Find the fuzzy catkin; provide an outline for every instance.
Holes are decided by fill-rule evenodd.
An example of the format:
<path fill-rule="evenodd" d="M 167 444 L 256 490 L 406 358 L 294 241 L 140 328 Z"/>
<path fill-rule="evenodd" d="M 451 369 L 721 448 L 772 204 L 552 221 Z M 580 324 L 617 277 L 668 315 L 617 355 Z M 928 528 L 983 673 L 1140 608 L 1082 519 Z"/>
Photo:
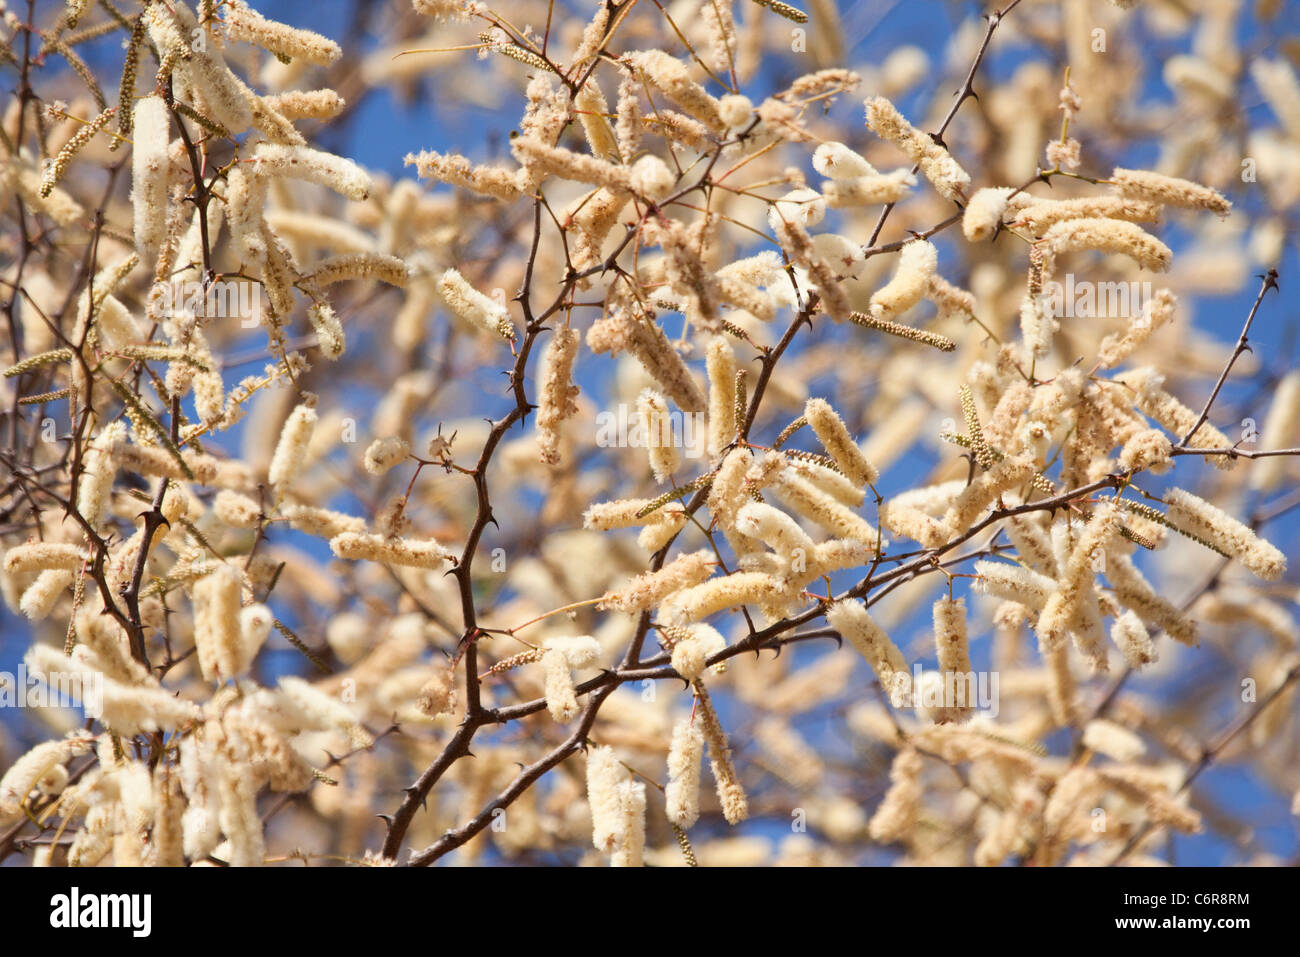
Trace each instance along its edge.
<path fill-rule="evenodd" d="M 309 534 L 328 539 L 348 532 L 357 533 L 364 531 L 366 521 L 362 518 L 327 509 L 318 508 L 297 503 L 286 503 L 281 506 L 281 514 L 289 520 L 291 527 Z"/>
<path fill-rule="evenodd" d="M 893 143 L 912 160 L 940 194 L 950 200 L 960 200 L 971 178 L 945 148 L 927 135 L 914 129 L 889 101 L 883 97 L 876 97 L 865 102 L 868 126 L 880 137 Z"/>
<path fill-rule="evenodd" d="M 604 115 L 609 112 L 608 105 L 598 84 L 593 80 L 587 82 L 574 98 L 574 105 L 578 113 L 577 117 L 582 127 L 593 155 L 602 159 L 620 161 L 620 154 L 615 133 Z"/>
<path fill-rule="evenodd" d="M 252 528 L 256 526 L 261 515 L 261 508 L 255 499 L 229 489 L 222 489 L 214 497 L 212 505 L 213 513 L 220 521 L 233 528 Z"/>
<path fill-rule="evenodd" d="M 817 191 L 804 187 L 789 192 L 774 202 L 768 216 L 769 223 L 775 231 L 780 223 L 791 223 L 807 228 L 817 226 L 826 216 L 826 204 L 823 197 Z"/>
<path fill-rule="evenodd" d="M 317 64 L 330 64 L 340 57 L 342 51 L 338 44 L 312 31 L 296 28 L 265 18 L 242 0 L 233 3 L 228 0 L 225 6 L 226 32 L 230 39 L 254 44 L 281 56 Z"/>
<path fill-rule="evenodd" d="M 718 304 L 718 289 L 713 277 L 705 267 L 705 257 L 713 240 L 712 218 L 705 218 L 693 227 L 687 227 L 680 223 L 674 223 L 667 228 L 659 231 L 659 239 L 665 253 L 664 267 L 672 292 L 681 297 L 685 307 L 684 311 L 691 325 L 706 333 L 718 333 L 721 328 Z"/>
<path fill-rule="evenodd" d="M 455 561 L 455 556 L 437 541 L 390 538 L 384 535 L 350 531 L 345 531 L 330 538 L 330 549 L 340 558 L 351 560 L 368 560 L 415 568 L 441 569 L 444 563 Z"/>
<path fill-rule="evenodd" d="M 1143 620 L 1157 625 L 1182 644 L 1195 645 L 1197 634 L 1196 622 L 1187 616 L 1156 591 L 1128 556 L 1113 550 L 1106 560 L 1106 575 L 1114 590 L 1115 597 L 1123 606 L 1136 612 Z"/>
<path fill-rule="evenodd" d="M 699 818 L 699 792 L 701 765 L 704 743 L 703 731 L 688 716 L 679 720 L 673 729 L 667 760 L 668 781 L 665 790 L 665 811 L 668 819 L 682 829 L 690 829 Z"/>
<path fill-rule="evenodd" d="M 1082 740 L 1084 747 L 1104 755 L 1115 761 L 1124 763 L 1136 760 L 1145 752 L 1145 747 L 1140 737 L 1128 729 L 1112 721 L 1101 719 L 1094 719 L 1084 726 Z"/>
<path fill-rule="evenodd" d="M 438 285 L 439 291 L 447 305 L 455 314 L 483 331 L 506 340 L 514 340 L 516 332 L 504 304 L 484 295 L 472 286 L 458 270 L 450 268 L 441 275 Z"/>
<path fill-rule="evenodd" d="M 907 668 L 906 660 L 895 644 L 870 616 L 862 602 L 854 600 L 836 602 L 825 613 L 829 625 L 843 636 L 866 659 L 895 708 L 903 707 L 911 700 L 912 678 Z"/>
<path fill-rule="evenodd" d="M 1120 193 L 1126 197 L 1152 201 L 1167 205 L 1208 210 L 1223 216 L 1228 214 L 1232 204 L 1216 190 L 1193 182 L 1149 171 L 1115 168 L 1110 179 Z"/>
<path fill-rule="evenodd" d="M 869 835 L 876 841 L 887 842 L 900 839 L 908 833 L 914 824 L 918 815 L 923 789 L 920 778 L 923 770 L 923 760 L 916 748 L 908 747 L 898 752 L 890 766 L 890 789 L 868 824 Z"/>
<path fill-rule="evenodd" d="M 249 669 L 258 652 L 269 636 L 274 622 L 274 616 L 269 608 L 264 604 L 256 603 L 243 607 L 239 613 L 239 666 L 245 671 Z"/>
<path fill-rule="evenodd" d="M 704 673 L 709 658 L 725 649 L 726 641 L 722 634 L 707 624 L 697 623 L 680 629 L 674 628 L 674 632 L 684 633 L 672 646 L 671 661 L 672 666 L 686 681 L 694 681 Z"/>
<path fill-rule="evenodd" d="M 134 236 L 137 250 L 143 253 L 154 253 L 161 244 L 166 228 L 167 211 L 167 153 L 169 141 L 170 113 L 161 96 L 150 96 L 139 99 L 133 109 L 132 197 L 134 218 Z"/>
<path fill-rule="evenodd" d="M 274 698 L 277 708 L 285 713 L 290 725 L 321 730 L 331 729 L 345 733 L 355 747 L 367 747 L 374 741 L 358 722 L 356 715 L 348 705 L 321 686 L 312 684 L 301 678 L 287 676 L 280 679 Z"/>
<path fill-rule="evenodd" d="M 643 118 L 641 113 L 639 100 L 640 86 L 629 71 L 619 83 L 616 111 L 617 115 L 615 128 L 620 150 L 620 154 L 624 162 L 630 162 L 639 151 L 643 126 Z"/>
<path fill-rule="evenodd" d="M 1112 640 L 1123 656 L 1127 665 L 1131 668 L 1138 669 L 1154 662 L 1159 658 L 1146 626 L 1134 611 L 1128 609 L 1115 619 L 1110 633 Z"/>
<path fill-rule="evenodd" d="M 965 600 L 959 598 L 944 597 L 936 601 L 932 610 L 938 665 L 944 674 L 945 683 L 950 679 L 955 692 L 954 700 L 945 701 L 941 720 L 960 722 L 968 719 L 973 711 L 973 702 L 966 699 L 974 690 L 973 682 L 964 680 L 972 674 L 967 631 Z"/>
<path fill-rule="evenodd" d="M 146 9 L 146 15 L 150 17 L 150 32 L 160 49 L 180 54 L 172 73 L 188 86 L 204 112 L 232 134 L 240 134 L 253 125 L 252 93 L 230 70 L 221 51 L 209 42 L 204 49 L 194 49 L 192 41 L 197 25 L 193 14 L 184 5 L 176 4 L 173 10 L 151 6 Z M 155 26 L 168 19 L 172 23 L 155 33 Z"/>
<path fill-rule="evenodd" d="M 1166 271 L 1172 260 L 1172 252 L 1164 243 L 1133 223 L 1115 219 L 1091 218 L 1079 218 L 1061 221 L 1050 227 L 1042 237 L 1041 248 L 1047 258 L 1044 268 L 1044 275 L 1053 275 L 1055 258 L 1065 253 L 1088 250 L 1126 255 L 1144 269 L 1157 272 Z"/>
<path fill-rule="evenodd" d="M 410 270 L 406 263 L 396 257 L 375 252 L 364 251 L 339 254 L 316 263 L 302 279 L 322 286 L 350 280 L 378 279 L 392 286 L 405 287 L 410 279 Z"/>
<path fill-rule="evenodd" d="M 18 575 L 30 572 L 39 572 L 59 569 L 69 571 L 77 571 L 82 565 L 84 558 L 82 550 L 78 547 L 70 544 L 48 543 L 31 543 L 10 548 L 5 554 L 4 563 L 4 571 L 10 575 Z"/>
<path fill-rule="evenodd" d="M 947 530 L 943 523 L 917 508 L 895 502 L 887 502 L 880 505 L 879 514 L 881 525 L 892 533 L 917 542 L 927 548 L 934 548 L 943 544 L 948 536 Z"/>
<path fill-rule="evenodd" d="M 956 317 L 968 322 L 977 317 L 977 301 L 972 293 L 950 283 L 936 274 L 930 277 L 925 297 L 937 306 L 936 316 L 940 320 Z M 945 337 L 933 333 L 933 339 L 918 337 L 918 341 L 926 342 L 946 351 L 953 351 L 955 343 Z"/>
<path fill-rule="evenodd" d="M 71 738 L 39 744 L 18 758 L 6 771 L 0 781 L 0 821 L 7 823 L 21 815 L 21 807 L 28 795 L 53 768 L 64 764 L 73 757 L 84 754 L 90 749 L 91 739 L 79 736 Z"/>
<path fill-rule="evenodd" d="M 626 772 L 609 746 L 589 748 L 587 755 L 586 779 L 588 804 L 590 809 L 593 829 L 593 843 L 597 850 L 605 852 L 613 851 L 619 839 L 624 823 L 620 810 L 621 806 L 617 790 L 618 786 L 626 777 Z"/>
<path fill-rule="evenodd" d="M 307 314 L 310 323 L 317 335 L 317 341 L 322 353 L 327 359 L 338 359 L 345 352 L 346 340 L 341 321 L 331 306 L 327 302 L 314 302 L 308 307 Z"/>
<path fill-rule="evenodd" d="M 373 183 L 368 173 L 352 161 L 308 147 L 263 142 L 254 147 L 253 165 L 260 176 L 286 176 L 325 186 L 352 200 L 359 201 L 365 200 L 373 190 Z"/>
<path fill-rule="evenodd" d="M 1167 518 L 1174 527 L 1202 539 L 1219 548 L 1225 553 L 1237 559 L 1250 571 L 1262 580 L 1271 581 L 1279 579 L 1288 566 L 1286 556 L 1273 545 L 1259 537 L 1253 530 L 1218 507 L 1181 488 L 1173 488 L 1162 496 L 1168 506 Z"/>
<path fill-rule="evenodd" d="M 227 222 L 229 226 L 232 240 L 247 266 L 261 266 L 265 261 L 267 253 L 265 240 L 262 234 L 262 213 L 267 191 L 266 179 L 247 171 L 242 166 L 237 166 L 228 174 L 226 196 Z"/>
<path fill-rule="evenodd" d="M 76 575 L 73 571 L 62 569 L 49 569 L 40 573 L 32 584 L 23 592 L 19 604 L 19 609 L 24 616 L 32 621 L 40 621 L 47 617 L 52 611 L 58 600 L 67 589 L 73 585 Z"/>
<path fill-rule="evenodd" d="M 511 143 L 511 151 L 526 171 L 534 171 L 561 178 L 625 191 L 631 189 L 631 178 L 629 169 L 602 159 L 548 144 L 532 136 L 516 136 Z"/>
<path fill-rule="evenodd" d="M 435 179 L 504 201 L 511 201 L 522 195 L 513 172 L 497 167 L 473 165 L 466 157 L 456 154 L 442 154 L 435 151 L 422 151 L 417 154 L 407 154 L 403 164 L 416 166 L 418 174 L 421 178 Z"/>
<path fill-rule="evenodd" d="M 618 591 L 608 594 L 598 607 L 612 607 L 632 614 L 652 607 L 673 593 L 702 582 L 712 574 L 715 558 L 709 550 L 703 549 L 696 552 L 681 555 L 658 570 L 645 572 L 635 577 Z"/>
<path fill-rule="evenodd" d="M 649 50 L 627 54 L 623 61 L 645 74 L 648 80 L 687 113 L 717 132 L 725 131 L 725 124 L 720 115 L 718 101 L 691 79 L 686 64 L 661 50 Z"/>
<path fill-rule="evenodd" d="M 848 179 L 834 179 L 825 182 L 822 187 L 822 193 L 827 205 L 832 208 L 848 208 L 867 205 L 895 203 L 904 198 L 915 183 L 915 177 L 906 169 L 900 169 L 890 173 L 866 175 Z"/>
<path fill-rule="evenodd" d="M 779 583 L 769 575 L 759 572 L 738 572 L 730 575 L 717 577 L 677 592 L 664 602 L 661 611 L 671 623 L 684 625 L 696 621 L 724 609 L 762 601 L 779 591 Z"/>
<path fill-rule="evenodd" d="M 1002 223 L 1003 215 L 1007 208 L 1013 189 L 1009 187 L 986 187 L 975 191 L 964 211 L 962 221 L 962 229 L 965 236 L 970 242 L 979 242 L 989 238 Z"/>
<path fill-rule="evenodd" d="M 1227 449 L 1233 444 L 1221 431 L 1207 420 L 1197 425 L 1199 415 L 1163 388 L 1164 377 L 1148 366 L 1123 373 L 1122 381 L 1135 390 L 1137 408 L 1175 435 L 1180 440 L 1196 427 L 1187 443 L 1190 447 L 1200 449 Z M 1211 455 L 1205 457 L 1210 464 L 1225 471 L 1233 469 L 1238 461 L 1227 455 Z"/>
<path fill-rule="evenodd" d="M 728 824 L 735 825 L 749 816 L 748 798 L 734 766 L 727 736 L 705 687 L 701 682 L 696 681 L 694 685 L 697 701 L 697 713 L 701 720 L 702 730 L 706 740 L 717 793 L 722 809 L 724 818 Z"/>
<path fill-rule="evenodd" d="M 873 484 L 879 479 L 879 472 L 865 457 L 840 417 L 826 400 L 818 398 L 810 398 L 805 406 L 804 414 L 809 424 L 828 453 L 848 479 L 860 487 Z"/>
<path fill-rule="evenodd" d="M 820 144 L 813 153 L 812 164 L 816 171 L 832 180 L 850 180 L 860 177 L 875 175 L 876 171 L 866 159 L 843 143 L 837 142 L 828 142 Z"/>
<path fill-rule="evenodd" d="M 666 401 L 660 392 L 650 389 L 644 389 L 637 398 L 637 410 L 646 431 L 646 443 L 651 469 L 656 482 L 665 483 L 681 465 L 681 451 L 674 438 L 671 418 Z"/>
<path fill-rule="evenodd" d="M 560 723 L 566 723 L 574 718 L 580 710 L 568 660 L 562 650 L 554 648 L 545 652 L 542 658 L 545 680 L 545 696 L 548 710 L 554 720 Z"/>
<path fill-rule="evenodd" d="M 972 568 L 977 577 L 974 587 L 975 592 L 994 595 L 1020 604 L 1033 611 L 1041 611 L 1055 589 L 1055 578 L 1031 570 L 1021 565 L 990 561 L 978 561 Z"/>
<path fill-rule="evenodd" d="M 1098 218 L 1125 220 L 1132 222 L 1157 222 L 1161 215 L 1161 207 L 1154 203 L 1126 197 L 1106 196 L 1081 197 L 1063 200 L 1054 200 L 1020 194 L 1026 197 L 1022 207 L 1015 210 L 1014 222 L 1026 226 L 1035 236 L 1040 236 L 1056 223 L 1069 219 Z"/>
<path fill-rule="evenodd" d="M 616 790 L 621 822 L 618 842 L 612 854 L 610 863 L 612 867 L 642 867 L 645 838 L 646 786 L 643 782 L 630 780 L 621 781 Z"/>
<path fill-rule="evenodd" d="M 112 488 L 116 472 L 115 449 L 121 443 L 125 442 L 127 433 L 125 422 L 110 423 L 93 439 L 85 456 L 85 468 L 78 487 L 77 507 L 79 512 L 91 528 L 97 528 L 104 519 L 112 493 Z"/>
<path fill-rule="evenodd" d="M 900 252 L 897 268 L 890 281 L 872 295 L 870 305 L 871 316 L 879 320 L 892 320 L 921 301 L 937 268 L 937 249 L 926 240 L 915 240 L 905 244 Z"/>
<path fill-rule="evenodd" d="M 787 559 L 806 559 L 812 555 L 815 546 L 812 540 L 789 515 L 774 507 L 761 502 L 749 502 L 740 509 L 736 517 L 736 528 L 744 534 L 764 542 Z"/>
<path fill-rule="evenodd" d="M 343 110 L 346 104 L 342 97 L 335 91 L 330 89 L 317 90 L 291 90 L 262 97 L 263 103 L 268 107 L 287 119 L 331 119 Z"/>
<path fill-rule="evenodd" d="M 539 451 L 541 462 L 550 465 L 559 465 L 560 425 L 578 412 L 577 399 L 579 388 L 573 381 L 573 366 L 580 341 L 580 334 L 571 327 L 557 330 L 542 357 L 539 381 L 539 408 L 537 414 L 537 427 L 539 435 Z"/>
<path fill-rule="evenodd" d="M 1084 601 L 1093 595 L 1093 579 L 1110 546 L 1120 533 L 1120 518 L 1118 510 L 1112 503 L 1106 503 L 1096 509 L 1081 535 L 1070 551 L 1056 589 L 1049 598 L 1035 627 L 1043 650 L 1051 650 L 1060 647 L 1068 630 L 1074 630 L 1077 639 L 1080 635 L 1080 631 L 1072 627 Z M 1093 661 L 1098 668 L 1104 668 L 1104 658 Z"/>
<path fill-rule="evenodd" d="M 409 444 L 399 436 L 376 438 L 365 451 L 363 462 L 364 469 L 372 475 L 381 476 L 403 460 L 410 452 Z"/>
<path fill-rule="evenodd" d="M 708 453 L 715 458 L 736 438 L 735 378 L 738 366 L 734 352 L 728 342 L 720 336 L 715 336 L 709 343 L 706 362 L 709 382 L 708 437 Z"/>
<path fill-rule="evenodd" d="M 593 323 L 587 334 L 587 343 L 593 352 L 617 354 L 624 351 L 629 351 L 656 381 L 666 397 L 673 401 L 683 412 L 694 413 L 706 411 L 708 406 L 706 395 L 681 357 L 658 324 L 649 319 L 638 319 L 625 314 L 617 314 Z"/>
<path fill-rule="evenodd" d="M 1025 455 L 996 462 L 992 468 L 976 477 L 955 499 L 945 514 L 943 522 L 950 535 L 962 534 L 973 525 L 986 507 L 1000 494 L 1027 483 L 1035 473 L 1034 462 Z"/>
<path fill-rule="evenodd" d="M 219 681 L 237 677 L 247 669 L 248 662 L 244 659 L 240 637 L 240 585 L 238 575 L 230 566 L 224 564 L 194 585 L 194 638 L 201 671 L 206 681 Z"/>
<path fill-rule="evenodd" d="M 1112 368 L 1127 358 L 1152 336 L 1154 332 L 1172 320 L 1177 302 L 1173 293 L 1167 289 L 1160 289 L 1155 296 L 1144 304 L 1142 311 L 1129 325 L 1122 335 L 1109 335 L 1102 341 L 1098 355 L 1099 363 L 1106 368 Z"/>
<path fill-rule="evenodd" d="M 157 686 L 128 686 L 106 677 L 103 681 L 103 707 L 102 722 L 117 734 L 130 735 L 153 731 L 174 730 L 194 721 L 201 714 L 198 706 Z"/>
<path fill-rule="evenodd" d="M 829 532 L 842 538 L 853 539 L 868 545 L 875 546 L 879 537 L 878 531 L 862 518 L 811 482 L 795 473 L 794 469 L 786 469 L 776 476 L 773 487 L 776 494 L 791 508 Z"/>
<path fill-rule="evenodd" d="M 301 403 L 290 414 L 284 424 L 268 470 L 268 481 L 283 491 L 292 485 L 304 464 L 307 451 L 318 417 L 314 407 Z"/>

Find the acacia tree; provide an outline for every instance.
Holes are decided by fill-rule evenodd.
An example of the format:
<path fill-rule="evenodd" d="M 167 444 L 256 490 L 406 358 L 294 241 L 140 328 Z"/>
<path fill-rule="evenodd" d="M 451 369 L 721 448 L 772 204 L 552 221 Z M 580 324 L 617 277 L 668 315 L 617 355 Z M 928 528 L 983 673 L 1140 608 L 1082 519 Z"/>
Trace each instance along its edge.
<path fill-rule="evenodd" d="M 848 61 L 860 22 L 828 0 L 801 10 L 777 0 L 628 0 L 592 5 L 454 0 L 356 4 L 340 42 L 265 17 L 244 0 L 70 0 L 66 7 L 9 0 L 1 50 L 12 91 L 0 125 L 6 366 L 3 590 L 11 705 L 0 753 L 0 852 L 45 864 L 182 864 L 511 862 L 1111 864 L 1162 860 L 1175 833 L 1226 837 L 1235 862 L 1278 852 L 1196 786 L 1216 762 L 1246 764 L 1284 815 L 1297 781 L 1295 625 L 1282 550 L 1294 508 L 1300 373 L 1284 369 L 1278 277 L 1300 193 L 1298 83 L 1285 52 L 1239 48 L 1237 2 L 953 4 L 951 41 L 937 55 L 893 41 L 867 66 Z M 388 176 L 348 158 L 385 92 L 448 118 L 478 103 L 502 147 L 460 145 L 466 126 L 422 124 L 429 145 Z M 1192 320 L 1204 295 L 1253 296 L 1233 345 Z M 1279 4 L 1256 4 L 1253 36 L 1274 36 Z"/>

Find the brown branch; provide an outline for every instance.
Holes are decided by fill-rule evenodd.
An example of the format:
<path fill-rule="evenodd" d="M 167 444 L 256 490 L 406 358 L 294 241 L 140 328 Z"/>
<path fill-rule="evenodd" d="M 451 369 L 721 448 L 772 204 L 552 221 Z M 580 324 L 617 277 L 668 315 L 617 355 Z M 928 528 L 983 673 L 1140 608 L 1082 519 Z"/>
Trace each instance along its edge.
<path fill-rule="evenodd" d="M 977 97 L 973 85 L 975 77 L 982 63 L 993 36 L 1003 18 L 1019 5 L 1020 0 L 1013 0 L 1007 6 L 985 16 L 988 22 L 985 34 L 967 73 L 962 87 L 957 93 L 954 101 L 936 131 L 930 134 L 937 143 L 943 145 L 943 135 L 956 116 L 961 106 L 968 98 Z M 885 205 L 865 245 L 867 247 L 874 246 L 888 218 L 897 204 L 896 202 Z M 919 171 L 920 167 L 917 163 L 911 170 L 913 176 Z"/>
<path fill-rule="evenodd" d="M 1175 445 L 1176 450 L 1187 450 L 1187 444 L 1208 418 L 1212 406 L 1219 394 L 1233 366 L 1242 353 L 1249 350 L 1248 335 L 1252 324 L 1265 295 L 1269 290 L 1277 288 L 1278 271 L 1270 268 L 1261 278 L 1261 287 L 1245 321 L 1238 340 L 1211 394 L 1207 400 L 1196 422 L 1186 435 Z"/>

